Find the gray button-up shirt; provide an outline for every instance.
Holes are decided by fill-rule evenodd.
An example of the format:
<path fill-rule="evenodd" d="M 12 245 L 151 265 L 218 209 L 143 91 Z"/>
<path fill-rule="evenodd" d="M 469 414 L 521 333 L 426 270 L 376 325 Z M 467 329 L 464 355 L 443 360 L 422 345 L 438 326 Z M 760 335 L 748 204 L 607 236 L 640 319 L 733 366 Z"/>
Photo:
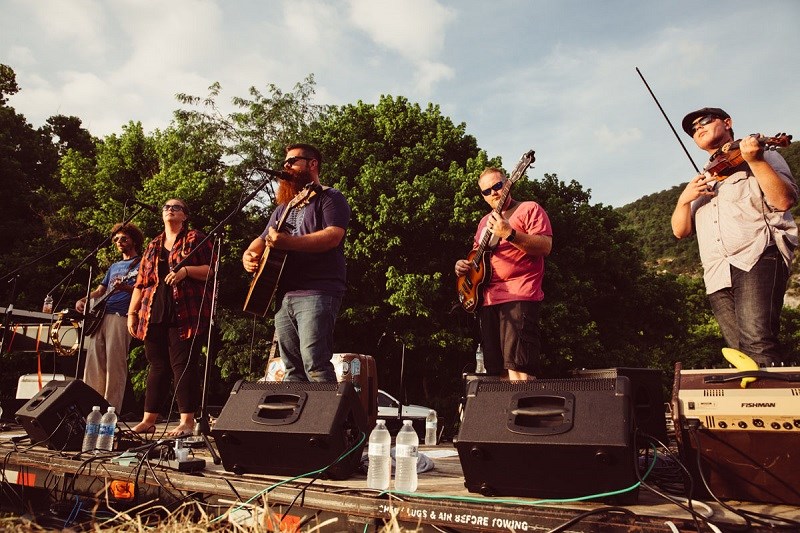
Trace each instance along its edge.
<path fill-rule="evenodd" d="M 731 286 L 730 265 L 748 272 L 753 267 L 767 247 L 772 244 L 776 244 L 790 269 L 794 250 L 798 244 L 798 229 L 790 211 L 775 211 L 766 201 L 756 179 L 748 168 L 733 174 L 722 181 L 714 182 L 716 195 L 712 197 L 700 197 L 692 203 L 692 212 L 704 274 L 706 290 L 708 294 Z M 797 196 L 798 188 L 792 176 L 788 165 L 781 155 L 773 151 L 765 151 L 764 158 L 782 178 L 793 187 Z"/>

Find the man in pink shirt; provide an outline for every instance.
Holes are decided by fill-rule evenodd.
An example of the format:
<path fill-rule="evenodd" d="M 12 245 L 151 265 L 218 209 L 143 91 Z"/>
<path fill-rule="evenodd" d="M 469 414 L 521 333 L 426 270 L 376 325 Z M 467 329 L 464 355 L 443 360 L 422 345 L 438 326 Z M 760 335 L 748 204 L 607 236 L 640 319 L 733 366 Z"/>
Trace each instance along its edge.
<path fill-rule="evenodd" d="M 474 249 L 478 247 L 485 231 L 491 232 L 491 274 L 483 286 L 482 304 L 477 311 L 480 324 L 482 343 L 487 374 L 499 375 L 506 369 L 510 380 L 523 380 L 534 378 L 540 366 L 540 348 L 539 315 L 543 298 L 542 283 L 544 272 L 544 258 L 550 253 L 552 246 L 552 229 L 547 214 L 539 204 L 533 201 L 517 202 L 508 194 L 503 202 L 502 190 L 507 178 L 501 169 L 491 167 L 484 170 L 477 182 L 485 200 L 493 210 L 480 221 L 476 232 Z M 462 277 L 470 271 L 470 263 L 463 259 L 455 263 L 455 274 Z"/>

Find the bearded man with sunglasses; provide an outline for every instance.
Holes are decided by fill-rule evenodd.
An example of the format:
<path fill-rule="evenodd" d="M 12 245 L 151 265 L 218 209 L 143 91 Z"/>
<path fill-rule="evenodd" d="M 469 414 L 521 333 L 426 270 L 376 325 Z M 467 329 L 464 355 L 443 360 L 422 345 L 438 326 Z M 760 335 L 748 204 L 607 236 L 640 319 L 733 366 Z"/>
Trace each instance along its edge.
<path fill-rule="evenodd" d="M 345 233 L 350 220 L 350 207 L 341 192 L 326 186 L 306 204 L 291 209 L 280 233 L 276 228 L 293 198 L 309 183 L 318 183 L 323 157 L 317 148 L 308 144 L 292 144 L 287 147 L 283 169 L 288 178 L 280 181 L 276 199 L 278 204 L 262 234 L 253 240 L 243 255 L 243 266 L 247 272 L 256 272 L 265 249 L 270 248 L 287 251 L 286 261 L 278 282 L 276 297 L 275 328 L 280 355 L 286 369 L 285 381 L 335 382 L 337 378 L 332 362 L 334 326 L 346 287 L 346 266 L 344 254 Z"/>
<path fill-rule="evenodd" d="M 741 351 L 763 366 L 779 365 L 786 357 L 779 341 L 780 317 L 794 251 L 798 244 L 798 230 L 790 210 L 798 200 L 798 189 L 787 163 L 777 152 L 764 150 L 756 135 L 751 135 L 738 142 L 743 162 L 731 175 L 724 177 L 701 174 L 692 179 L 681 194 L 671 218 L 673 233 L 679 239 L 687 237 L 696 231 L 708 298 L 727 346 Z M 693 138 L 697 146 L 713 157 L 727 143 L 734 141 L 731 117 L 723 109 L 706 107 L 687 114 L 682 121 L 683 130 Z"/>
<path fill-rule="evenodd" d="M 482 303 L 477 312 L 479 320 L 486 372 L 490 375 L 500 375 L 505 368 L 511 381 L 531 379 L 541 372 L 539 320 L 540 307 L 543 299 L 542 282 L 544 274 L 544 258 L 550 253 L 552 246 L 552 228 L 547 214 L 539 204 L 533 201 L 517 202 L 508 194 L 503 205 L 499 207 L 506 178 L 502 170 L 490 166 L 479 176 L 478 185 L 484 199 L 492 209 L 479 223 L 474 240 L 474 250 L 478 247 L 486 231 L 492 232 L 491 278 L 484 283 Z M 468 260 L 461 259 L 455 263 L 455 276 L 463 276 L 470 271 Z"/>
<path fill-rule="evenodd" d="M 111 234 L 113 242 L 123 259 L 114 263 L 109 268 L 100 284 L 88 296 L 93 299 L 99 298 L 112 291 L 104 302 L 105 308 L 100 324 L 92 335 L 87 337 L 87 356 L 84 370 L 83 381 L 97 391 L 121 414 L 122 404 L 127 381 L 128 361 L 127 357 L 132 338 L 127 329 L 127 321 L 126 317 L 139 265 L 144 239 L 142 232 L 133 224 L 123 225 L 119 223 L 112 228 Z M 86 309 L 86 296 L 76 302 L 75 309 L 82 314 Z"/>

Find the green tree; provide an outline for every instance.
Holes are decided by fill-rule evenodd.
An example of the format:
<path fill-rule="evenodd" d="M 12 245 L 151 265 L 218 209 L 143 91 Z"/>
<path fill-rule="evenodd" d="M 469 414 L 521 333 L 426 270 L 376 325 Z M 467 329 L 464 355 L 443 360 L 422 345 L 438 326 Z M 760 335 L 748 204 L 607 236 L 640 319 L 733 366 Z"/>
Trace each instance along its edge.
<path fill-rule="evenodd" d="M 45 258 L 47 253 L 64 245 L 63 236 L 47 232 L 45 219 L 54 207 L 49 191 L 58 184 L 55 178 L 58 158 L 57 152 L 47 131 L 34 129 L 25 118 L 8 105 L 8 98 L 19 91 L 14 70 L 0 63 L 0 189 L 3 193 L 0 197 L 0 209 L 4 215 L 0 223 L 0 273 L 2 282 L 16 276 L 17 282 L 13 284 L 3 283 L 3 294 L 9 286 L 15 288 L 16 307 L 21 309 L 39 307 L 46 291 L 52 286 L 46 273 L 49 258 L 37 262 L 35 258 Z"/>
<path fill-rule="evenodd" d="M 325 156 L 321 180 L 342 190 L 351 206 L 352 216 L 346 243 L 349 283 L 337 329 L 336 350 L 372 354 L 378 358 L 380 386 L 401 395 L 403 400 L 424 398 L 434 404 L 443 381 L 458 381 L 472 339 L 462 331 L 468 326 L 466 318 L 453 312 L 456 282 L 451 268 L 456 259 L 467 254 L 482 201 L 474 195 L 474 179 L 489 162 L 463 124 L 455 125 L 434 104 L 423 108 L 402 97 L 384 96 L 374 105 L 361 102 L 333 109 L 312 125 L 306 139 L 318 145 Z M 406 390 L 401 392 L 400 376 L 402 365 Z"/>

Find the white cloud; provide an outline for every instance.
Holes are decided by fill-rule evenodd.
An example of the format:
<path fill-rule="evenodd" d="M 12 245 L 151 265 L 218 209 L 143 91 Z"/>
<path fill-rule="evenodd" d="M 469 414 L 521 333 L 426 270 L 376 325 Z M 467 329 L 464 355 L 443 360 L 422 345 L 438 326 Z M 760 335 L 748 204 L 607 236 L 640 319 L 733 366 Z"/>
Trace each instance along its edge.
<path fill-rule="evenodd" d="M 534 147 L 538 155 L 534 177 L 546 171 L 591 187 L 596 200 L 616 206 L 682 181 L 690 173 L 686 158 L 633 68 L 639 66 L 674 124 L 687 111 L 706 105 L 720 106 L 734 115 L 736 133 L 789 131 L 798 120 L 793 91 L 799 82 L 790 55 L 800 44 L 794 23 L 800 14 L 800 2 L 778 2 L 770 9 L 741 4 L 721 14 L 717 8 L 681 0 L 675 5 L 639 4 L 613 0 L 605 3 L 545 2 L 536 8 L 527 0 L 217 0 L 0 0 L 0 57 L 15 70 L 21 91 L 9 100 L 37 128 L 50 114 L 77 115 L 95 136 L 117 133 L 129 120 L 141 121 L 146 130 L 165 127 L 171 121 L 177 91 L 205 97 L 209 84 L 218 80 L 224 89 L 216 103 L 227 110 L 232 96 L 246 96 L 250 85 L 263 91 L 270 82 L 286 92 L 312 72 L 316 80 L 316 104 L 374 103 L 381 94 L 401 95 L 419 103 L 434 102 L 457 123 L 463 122 L 490 156 L 501 155 L 507 166 L 514 164 L 522 153 Z M 679 130 L 695 159 L 702 156 Z M 698 19 L 715 20 L 698 30 Z"/>
<path fill-rule="evenodd" d="M 416 91 L 421 96 L 427 97 L 431 92 L 433 87 L 439 82 L 446 79 L 452 79 L 454 76 L 454 70 L 450 67 L 444 64 L 440 63 L 425 61 L 418 62 L 415 78 Z"/>
<path fill-rule="evenodd" d="M 350 0 L 350 20 L 358 28 L 365 32 L 376 42 L 410 59 L 419 61 L 434 56 L 440 52 L 444 44 L 445 29 L 455 17 L 455 11 L 442 5 L 435 0 Z"/>
<path fill-rule="evenodd" d="M 26 2 L 24 9 L 30 9 L 35 25 L 39 27 L 43 38 L 56 41 L 58 46 L 67 46 L 82 57 L 94 58 L 100 56 L 104 49 L 101 29 L 105 27 L 103 3 L 96 0 L 74 0 L 70 1 L 52 0 L 41 0 L 32 2 Z"/>
<path fill-rule="evenodd" d="M 383 0 L 350 0 L 350 22 L 357 28 L 366 33 L 373 42 L 404 58 L 412 63 L 415 69 L 415 89 L 423 99 L 430 94 L 434 86 L 442 80 L 451 79 L 455 74 L 454 68 L 435 60 L 443 50 L 447 28 L 456 17 L 456 11 L 449 7 L 444 6 L 435 0 L 407 0 L 403 1 Z"/>
<path fill-rule="evenodd" d="M 617 152 L 630 149 L 630 145 L 640 140 L 643 136 L 641 131 L 637 128 L 629 128 L 613 131 L 609 126 L 605 124 L 593 131 L 594 138 L 597 142 L 598 146 L 602 146 L 605 151 L 612 152 Z"/>
<path fill-rule="evenodd" d="M 11 65 L 22 66 L 31 66 L 35 65 L 37 61 L 34 52 L 29 47 L 23 46 L 11 46 L 9 50 L 7 60 Z"/>

